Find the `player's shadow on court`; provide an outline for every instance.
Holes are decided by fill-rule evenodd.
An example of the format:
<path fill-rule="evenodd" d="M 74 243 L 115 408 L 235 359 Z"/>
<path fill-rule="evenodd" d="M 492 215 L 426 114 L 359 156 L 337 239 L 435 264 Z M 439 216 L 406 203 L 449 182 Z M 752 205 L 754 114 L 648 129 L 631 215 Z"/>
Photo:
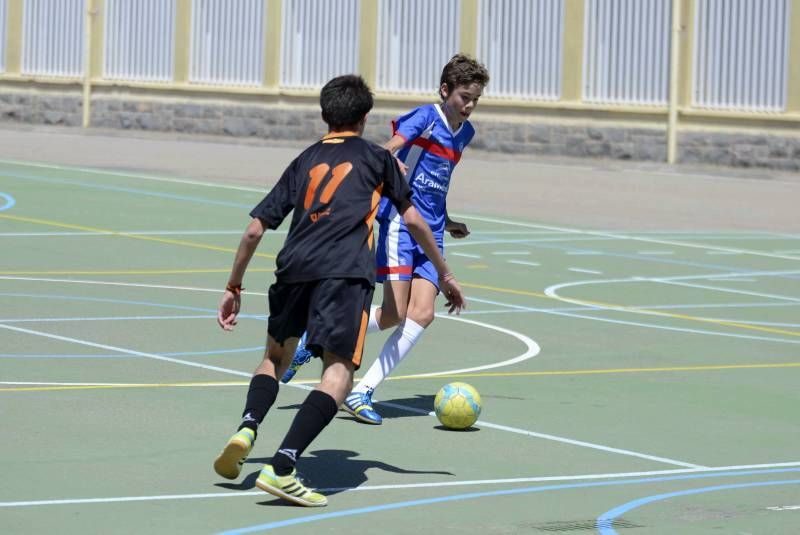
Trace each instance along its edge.
<path fill-rule="evenodd" d="M 350 489 L 356 488 L 368 481 L 367 470 L 376 468 L 388 472 L 399 474 L 433 474 L 454 476 L 452 472 L 444 471 L 418 470 L 402 468 L 381 461 L 357 459 L 359 453 L 348 450 L 317 450 L 303 455 L 299 460 L 297 468 L 300 475 L 307 486 L 317 489 L 324 494 L 329 496 Z M 259 470 L 247 475 L 240 484 L 224 483 L 216 483 L 217 486 L 232 490 L 244 491 L 254 489 Z M 271 462 L 271 458 L 250 458 L 245 463 L 245 468 L 249 465 L 256 464 L 260 468 L 262 464 Z M 271 499 L 268 501 L 258 503 L 261 505 L 287 505 L 283 500 Z"/>

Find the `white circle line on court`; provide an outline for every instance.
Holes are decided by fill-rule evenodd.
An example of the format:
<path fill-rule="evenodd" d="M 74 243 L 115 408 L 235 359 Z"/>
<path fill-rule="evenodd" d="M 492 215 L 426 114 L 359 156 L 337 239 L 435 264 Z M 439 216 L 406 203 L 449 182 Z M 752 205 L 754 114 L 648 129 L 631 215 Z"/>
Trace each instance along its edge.
<path fill-rule="evenodd" d="M 505 307 L 517 311 L 536 312 L 567 317 L 631 326 L 686 333 L 764 341 L 789 344 L 800 344 L 800 341 L 771 337 L 739 334 L 668 326 L 582 315 L 557 309 L 543 309 L 511 304 L 492 300 L 479 299 L 472 297 L 473 301 Z M 93 281 L 78 279 L 61 279 L 13 276 L 0 276 L 0 280 L 18 280 L 48 282 L 56 282 L 84 284 L 165 289 L 188 290 L 217 293 L 219 290 L 191 287 L 105 281 Z M 589 310 L 594 309 L 601 310 L 598 306 L 581 305 L 584 309 Z M 248 290 L 247 294 L 256 295 L 267 295 L 264 293 Z"/>
<path fill-rule="evenodd" d="M 186 365 L 250 378 L 252 374 L 214 366 L 210 366 L 188 361 L 101 344 L 8 325 L 0 323 L 0 328 L 79 344 L 97 348 L 104 349 Z M 680 466 L 698 467 L 699 465 L 674 460 L 582 441 L 494 424 L 481 421 L 482 425 L 505 431 L 608 452 L 652 460 L 658 462 Z M 528 346 L 528 350 L 519 356 L 499 364 L 492 364 L 468 369 L 439 372 L 433 375 L 444 375 L 485 369 L 528 359 L 539 353 L 539 346 L 532 340 L 516 332 L 519 339 Z M 412 412 L 419 412 L 418 409 L 389 403 L 385 405 Z M 483 323 L 465 319 L 442 316 L 454 320 L 484 326 L 489 326 Z M 290 386 L 300 389 L 311 390 L 311 386 L 289 383 Z M 512 333 L 512 331 L 496 326 L 490 327 L 503 332 Z M 189 288 L 181 287 L 176 289 L 186 290 Z M 196 289 L 194 290 L 208 291 L 208 289 Z M 67 280 L 66 282 L 80 282 Z M 426 410 L 422 414 L 429 414 Z M 100 281 L 91 281 L 97 283 Z"/>
<path fill-rule="evenodd" d="M 501 327 L 478 321 L 455 317 L 447 314 L 436 314 L 437 317 L 471 324 L 504 333 L 521 341 L 526 347 L 526 351 L 520 355 L 508 360 L 497 363 L 488 364 L 477 367 L 428 373 L 419 375 L 421 377 L 430 376 L 449 375 L 483 370 L 512 365 L 534 357 L 540 353 L 540 346 L 532 339 L 520 333 Z M 118 285 L 165 289 L 171 289 L 187 291 L 219 292 L 219 290 L 204 288 L 174 286 L 122 283 L 115 282 L 107 283 L 100 281 L 84 281 L 64 279 L 52 279 L 20 278 L 24 280 L 36 280 L 46 282 L 100 284 Z M 267 293 L 247 291 L 247 294 L 265 296 Z M 0 279 L 15 279 L 15 277 L 4 277 Z M 171 359 L 168 357 L 158 357 L 162 359 Z M 175 360 L 181 362 L 190 362 L 177 359 Z M 0 320 L 0 328 L 4 325 Z M 149 356 L 142 354 L 138 356 Z M 150 354 L 154 359 L 155 355 Z"/>
<path fill-rule="evenodd" d="M 440 488 L 447 487 L 546 482 L 569 481 L 587 481 L 603 479 L 620 479 L 664 475 L 706 473 L 713 477 L 713 472 L 739 471 L 800 466 L 800 462 L 760 464 L 718 467 L 631 472 L 587 474 L 560 476 L 547 476 L 482 480 L 449 481 L 424 483 L 375 485 L 367 485 L 359 487 L 331 488 L 316 489 L 323 492 L 349 491 L 354 492 L 364 492 L 421 488 Z M 228 492 L 181 494 L 69 499 L 37 500 L 5 502 L 0 502 L 0 507 L 9 508 L 39 506 L 92 504 L 155 501 L 202 499 L 253 496 L 264 496 L 264 491 L 242 491 L 238 492 Z"/>

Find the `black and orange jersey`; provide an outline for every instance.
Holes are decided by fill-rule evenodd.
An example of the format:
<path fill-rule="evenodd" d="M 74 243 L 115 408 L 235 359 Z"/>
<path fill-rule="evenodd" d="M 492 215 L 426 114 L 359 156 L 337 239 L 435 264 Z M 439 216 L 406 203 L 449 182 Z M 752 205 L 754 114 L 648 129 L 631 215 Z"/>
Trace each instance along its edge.
<path fill-rule="evenodd" d="M 292 283 L 331 278 L 363 278 L 374 284 L 375 276 L 375 263 L 372 225 L 382 196 L 386 197 L 401 210 L 410 201 L 411 193 L 407 182 L 402 175 L 394 158 L 388 151 L 349 132 L 330 133 L 303 152 L 289 165 L 276 185 L 250 213 L 252 217 L 260 219 L 267 228 L 276 229 L 294 208 L 292 221 L 284 246 L 278 254 L 276 276 L 278 281 Z"/>

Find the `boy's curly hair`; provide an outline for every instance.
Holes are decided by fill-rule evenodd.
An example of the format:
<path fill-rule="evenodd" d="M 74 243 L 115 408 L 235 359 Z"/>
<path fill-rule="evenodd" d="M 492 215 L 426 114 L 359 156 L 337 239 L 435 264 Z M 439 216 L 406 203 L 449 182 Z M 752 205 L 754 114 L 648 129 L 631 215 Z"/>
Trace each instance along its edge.
<path fill-rule="evenodd" d="M 470 56 L 463 54 L 455 54 L 443 68 L 439 86 L 446 84 L 449 92 L 452 92 L 455 87 L 462 85 L 469 85 L 476 83 L 482 86 L 486 86 L 489 81 L 489 73 L 485 66 Z M 440 97 L 444 98 L 442 94 L 440 88 Z"/>

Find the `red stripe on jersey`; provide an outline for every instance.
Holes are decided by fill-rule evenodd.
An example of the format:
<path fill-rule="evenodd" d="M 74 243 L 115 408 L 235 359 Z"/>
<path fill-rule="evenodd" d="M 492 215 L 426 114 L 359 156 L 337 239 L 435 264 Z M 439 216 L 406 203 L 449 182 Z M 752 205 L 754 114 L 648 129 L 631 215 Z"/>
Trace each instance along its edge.
<path fill-rule="evenodd" d="M 458 163 L 461 157 L 461 153 L 449 148 L 443 146 L 429 139 L 417 138 L 412 141 L 413 145 L 419 146 L 431 153 L 449 160 Z"/>
<path fill-rule="evenodd" d="M 388 266 L 384 267 L 377 267 L 377 275 L 385 275 L 393 274 L 412 275 L 412 266 Z"/>

